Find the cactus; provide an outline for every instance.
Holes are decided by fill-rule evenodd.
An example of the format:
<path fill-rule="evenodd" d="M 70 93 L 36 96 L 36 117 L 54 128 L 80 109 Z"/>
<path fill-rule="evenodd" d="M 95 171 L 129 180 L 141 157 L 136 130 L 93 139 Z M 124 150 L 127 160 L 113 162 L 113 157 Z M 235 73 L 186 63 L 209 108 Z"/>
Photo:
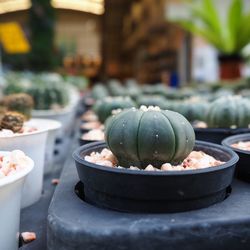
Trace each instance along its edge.
<path fill-rule="evenodd" d="M 95 104 L 94 109 L 95 113 L 97 114 L 98 118 L 101 123 L 104 123 L 109 116 L 111 115 L 113 110 L 120 109 L 124 109 L 134 107 L 137 105 L 132 101 L 133 100 L 129 97 L 107 97 L 106 99 L 100 100 Z"/>
<path fill-rule="evenodd" d="M 143 96 L 139 96 L 136 101 L 139 107 L 143 105 L 146 106 L 158 106 L 163 109 L 165 109 L 166 104 L 166 100 L 163 96 L 157 95 L 141 95 Z"/>
<path fill-rule="evenodd" d="M 249 126 L 250 122 L 250 101 L 247 99 L 243 98 L 239 96 L 231 96 L 229 97 L 223 97 L 214 101 L 210 106 L 207 113 L 207 120 L 208 127 L 217 128 L 227 128 L 234 127 L 245 128 Z"/>
<path fill-rule="evenodd" d="M 34 86 L 28 89 L 27 92 L 33 97 L 35 105 L 34 108 L 38 110 L 46 110 L 56 108 L 61 108 L 65 107 L 68 103 L 68 94 L 67 89 L 63 86 L 58 85 L 60 84 L 52 84 L 50 85 Z"/>
<path fill-rule="evenodd" d="M 150 164 L 159 168 L 162 164 L 167 162 L 175 164 L 185 159 L 193 149 L 195 140 L 194 130 L 191 125 L 181 114 L 171 111 L 164 111 L 157 107 L 142 107 L 139 109 L 135 109 L 135 108 L 123 111 L 108 119 L 105 132 L 105 139 L 109 148 L 117 158 L 120 165 L 124 167 L 136 166 L 143 169 Z"/>
<path fill-rule="evenodd" d="M 97 100 L 102 99 L 108 96 L 109 96 L 108 90 L 107 89 L 104 85 L 99 83 L 100 84 L 97 84 L 93 87 L 91 95 L 93 99 Z"/>
<path fill-rule="evenodd" d="M 108 83 L 108 87 L 111 95 L 114 96 L 126 96 L 128 95 L 127 90 L 121 83 L 120 81 L 115 79 L 111 79 Z"/>
<path fill-rule="evenodd" d="M 209 107 L 209 105 L 207 102 L 195 101 L 175 101 L 171 100 L 166 103 L 169 104 L 165 107 L 168 109 L 179 113 L 183 115 L 189 122 L 200 121 L 204 121 L 206 118 L 206 114 Z"/>
<path fill-rule="evenodd" d="M 23 115 L 17 112 L 6 112 L 3 116 L 1 120 L 1 124 L 0 125 L 1 129 L 8 129 L 13 131 L 14 133 L 19 132 L 20 132 L 23 126 L 24 120 L 25 119 Z"/>
<path fill-rule="evenodd" d="M 6 107 L 8 111 L 15 111 L 23 114 L 26 120 L 30 119 L 32 110 L 34 106 L 33 98 L 29 95 L 24 93 L 19 93 L 21 94 L 13 94 L 5 97 L 3 101 L 4 106 Z"/>

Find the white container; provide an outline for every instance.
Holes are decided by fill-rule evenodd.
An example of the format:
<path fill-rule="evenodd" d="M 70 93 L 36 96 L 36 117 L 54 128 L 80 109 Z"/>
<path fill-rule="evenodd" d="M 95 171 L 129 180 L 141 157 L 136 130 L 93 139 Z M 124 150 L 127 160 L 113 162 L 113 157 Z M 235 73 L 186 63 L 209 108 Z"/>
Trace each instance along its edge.
<path fill-rule="evenodd" d="M 48 174 L 51 173 L 54 161 L 55 139 L 56 140 L 57 131 L 61 128 L 62 124 L 59 122 L 55 120 L 48 119 L 36 120 L 38 119 L 33 119 L 26 123 L 29 124 L 31 126 L 35 126 L 35 125 L 38 121 L 42 127 L 47 129 L 48 130 L 48 134 L 46 143 L 45 156 L 44 170 L 44 174 Z"/>
<path fill-rule="evenodd" d="M 27 178 L 25 182 L 23 191 L 25 195 L 23 196 L 21 204 L 22 208 L 29 206 L 33 204 L 40 199 L 42 191 L 43 183 L 44 162 L 45 156 L 46 141 L 48 133 L 48 128 L 45 124 L 43 119 L 31 119 L 30 122 L 34 124 L 34 125 L 38 130 L 34 132 L 22 134 L 15 134 L 10 137 L 0 137 L 0 149 L 6 151 L 11 151 L 17 149 L 21 150 L 27 155 L 33 159 L 35 165 L 33 170 Z"/>
<path fill-rule="evenodd" d="M 57 136 L 58 138 L 62 138 L 66 136 L 70 135 L 70 134 L 72 130 L 72 124 L 74 116 L 74 109 L 71 107 L 66 107 L 66 108 L 59 110 L 33 110 L 32 113 L 32 117 L 36 118 L 49 119 L 55 120 L 61 123 L 62 125 L 61 129 L 59 130 L 58 131 Z"/>
<path fill-rule="evenodd" d="M 26 168 L 21 171 L 16 173 L 13 175 L 5 177 L 0 180 L 0 250 L 14 250 L 18 249 L 18 239 L 20 219 L 21 200 L 22 188 L 25 178 L 32 169 L 35 163 L 30 159 L 30 164 Z M 1 155 L 5 154 L 9 154 L 9 152 L 1 152 Z"/>

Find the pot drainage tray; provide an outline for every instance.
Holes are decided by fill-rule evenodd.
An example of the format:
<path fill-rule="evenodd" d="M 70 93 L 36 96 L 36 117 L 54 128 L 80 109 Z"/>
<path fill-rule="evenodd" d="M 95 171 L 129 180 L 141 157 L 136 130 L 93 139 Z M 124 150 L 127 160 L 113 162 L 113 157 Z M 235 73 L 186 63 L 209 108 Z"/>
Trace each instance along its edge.
<path fill-rule="evenodd" d="M 221 202 L 206 208 L 182 213 L 154 214 L 124 213 L 97 207 L 86 202 L 81 192 L 75 193 L 75 190 L 81 190 L 79 180 L 73 160 L 70 165 L 65 166 L 63 173 L 61 177 L 61 181 L 56 190 L 50 206 L 48 218 L 48 249 L 73 250 L 83 249 L 88 250 L 109 250 L 113 249 L 118 250 L 151 250 L 155 249 L 160 250 L 182 249 L 185 244 L 185 250 L 202 249 L 248 249 L 250 242 L 250 185 L 239 181 L 234 181 L 232 188 L 232 193 L 228 198 Z"/>

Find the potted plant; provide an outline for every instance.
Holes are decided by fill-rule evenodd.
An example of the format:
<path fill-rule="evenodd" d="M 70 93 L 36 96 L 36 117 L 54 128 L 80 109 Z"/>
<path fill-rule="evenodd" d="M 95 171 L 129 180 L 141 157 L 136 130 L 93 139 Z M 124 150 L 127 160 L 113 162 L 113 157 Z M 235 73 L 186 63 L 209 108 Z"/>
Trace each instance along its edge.
<path fill-rule="evenodd" d="M 223 145 L 228 147 L 237 153 L 239 157 L 239 161 L 237 164 L 235 173 L 236 177 L 240 179 L 245 181 L 250 182 L 250 169 L 249 165 L 250 155 L 250 133 L 245 133 L 247 134 L 241 134 L 227 137 L 227 138 L 222 141 Z"/>
<path fill-rule="evenodd" d="M 240 69 L 243 59 L 241 53 L 243 48 L 250 43 L 250 26 L 246 24 L 250 23 L 250 11 L 245 8 L 243 0 L 232 0 L 231 5 L 222 11 L 226 14 L 225 20 L 219 11 L 218 8 L 213 0 L 202 0 L 195 3 L 192 0 L 189 6 L 190 13 L 189 17 L 176 19 L 172 20 L 188 31 L 205 39 L 216 48 L 218 49 L 219 53 L 218 57 L 220 65 L 220 78 L 223 80 L 234 80 L 240 77 Z"/>
<path fill-rule="evenodd" d="M 21 114 L 14 112 L 7 112 L 2 115 L 0 125 L 1 128 L 0 133 L 0 145 L 1 149 L 7 151 L 11 151 L 17 149 L 21 150 L 31 157 L 34 161 L 35 165 L 33 170 L 28 177 L 25 182 L 23 191 L 25 195 L 23 196 L 22 203 L 22 207 L 26 207 L 38 201 L 42 193 L 43 181 L 44 161 L 45 155 L 46 141 L 48 133 L 48 119 L 45 123 L 43 119 L 32 119 L 27 122 L 24 122 L 24 118 Z"/>
<path fill-rule="evenodd" d="M 0 213 L 0 237 L 1 249 L 12 250 L 18 250 L 18 239 L 19 229 L 20 215 L 21 203 L 22 189 L 26 176 L 33 170 L 34 162 L 22 152 L 18 150 L 11 152 L 1 151 L 0 154 Z M 26 192 L 25 195 L 29 195 Z"/>
<path fill-rule="evenodd" d="M 196 139 L 216 143 L 220 144 L 222 140 L 231 135 L 250 132 L 249 123 L 250 125 L 250 101 L 247 99 L 240 96 L 226 96 L 218 99 L 211 103 L 206 114 L 206 119 L 205 119 L 207 127 L 200 128 L 196 127 L 195 128 Z"/>
<path fill-rule="evenodd" d="M 225 199 L 228 194 L 228 188 L 231 184 L 234 172 L 234 167 L 239 158 L 233 151 L 222 146 L 205 142 L 195 142 L 195 135 L 191 125 L 181 114 L 170 111 L 164 111 L 157 107 L 142 107 L 138 109 L 132 108 L 121 112 L 111 117 L 106 123 L 105 142 L 91 143 L 77 149 L 73 154 L 79 177 L 84 186 L 85 200 L 98 206 L 123 211 L 132 212 L 177 212 L 205 207 Z M 210 160 L 206 163 L 205 158 Z"/>
<path fill-rule="evenodd" d="M 83 134 L 82 135 L 79 139 L 79 143 L 81 146 L 86 144 L 96 142 L 105 140 L 104 139 L 104 131 L 101 129 L 94 129 L 90 130 L 90 131 Z"/>

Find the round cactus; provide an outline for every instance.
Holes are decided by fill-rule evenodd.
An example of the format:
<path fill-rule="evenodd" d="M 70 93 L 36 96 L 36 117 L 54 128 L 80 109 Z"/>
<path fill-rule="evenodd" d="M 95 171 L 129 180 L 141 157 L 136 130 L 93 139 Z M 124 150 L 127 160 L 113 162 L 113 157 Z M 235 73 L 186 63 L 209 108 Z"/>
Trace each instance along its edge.
<path fill-rule="evenodd" d="M 97 100 L 102 99 L 108 96 L 109 96 L 108 90 L 107 89 L 103 84 L 99 83 L 95 85 L 92 90 L 91 95 L 93 99 Z"/>
<path fill-rule="evenodd" d="M 40 85 L 42 86 L 35 85 L 27 90 L 27 93 L 31 95 L 33 97 L 34 101 L 34 108 L 37 110 L 46 110 L 55 108 L 55 109 L 64 107 L 68 104 L 69 98 L 67 89 L 65 86 L 61 86 L 57 84 L 52 84 L 51 82 L 51 85 Z"/>
<path fill-rule="evenodd" d="M 223 97 L 219 99 L 218 99 L 211 104 L 207 114 L 207 121 L 208 127 L 217 128 L 225 128 L 236 127 L 241 128 L 248 127 L 250 123 L 250 101 L 239 96 L 233 96 L 229 97 Z"/>
<path fill-rule="evenodd" d="M 100 122 L 103 123 L 105 122 L 107 118 L 111 115 L 113 110 L 120 109 L 124 109 L 128 108 L 135 107 L 135 103 L 132 101 L 130 97 L 108 97 L 104 99 L 97 101 L 97 102 L 94 107 L 94 110 L 97 115 Z"/>
<path fill-rule="evenodd" d="M 167 162 L 175 164 L 185 159 L 193 149 L 195 141 L 194 131 L 190 123 L 180 114 L 172 111 L 162 110 L 158 107 L 151 107 L 147 108 L 144 106 L 139 109 L 135 109 L 135 108 L 123 111 L 109 119 L 105 132 L 105 138 L 109 148 L 117 158 L 120 165 L 124 167 L 136 166 L 143 169 L 148 165 L 151 164 L 155 167 L 160 168 L 162 164 Z"/>
<path fill-rule="evenodd" d="M 141 95 L 143 96 L 139 96 L 136 101 L 139 107 L 143 105 L 146 106 L 157 106 L 163 109 L 165 108 L 166 104 L 166 100 L 163 96 L 157 95 Z"/>
<path fill-rule="evenodd" d="M 26 120 L 30 119 L 32 110 L 34 106 L 33 98 L 29 95 L 24 93 L 19 93 L 21 94 L 13 94 L 5 97 L 3 101 L 4 106 L 6 107 L 8 111 L 15 111 L 23 114 Z"/>
<path fill-rule="evenodd" d="M 209 105 L 208 103 L 204 102 L 191 102 L 188 101 L 184 102 L 179 102 L 179 104 L 176 104 L 175 109 L 172 110 L 178 112 L 181 114 L 190 122 L 199 121 L 203 121 L 206 119 L 206 115 Z"/>
<path fill-rule="evenodd" d="M 1 120 L 1 124 L 0 125 L 1 129 L 7 129 L 11 130 L 16 133 L 17 132 L 18 132 L 22 129 L 24 121 L 24 116 L 22 114 L 15 112 L 6 112 L 3 116 Z"/>

